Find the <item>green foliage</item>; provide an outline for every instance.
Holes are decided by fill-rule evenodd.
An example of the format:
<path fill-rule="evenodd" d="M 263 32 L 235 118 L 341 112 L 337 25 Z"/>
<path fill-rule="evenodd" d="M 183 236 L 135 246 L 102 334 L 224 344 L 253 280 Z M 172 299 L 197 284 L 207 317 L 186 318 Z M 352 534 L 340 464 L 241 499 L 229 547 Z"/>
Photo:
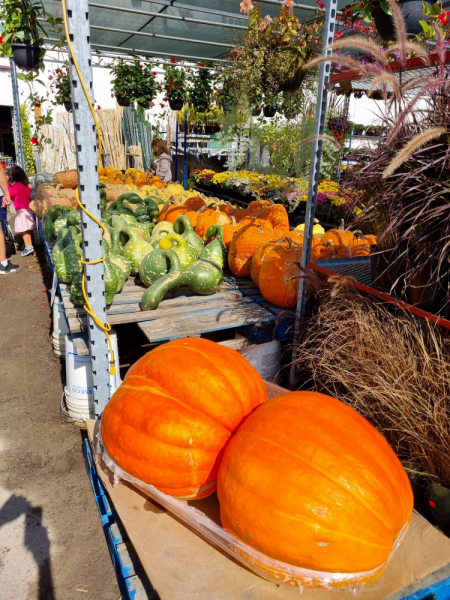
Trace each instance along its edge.
<path fill-rule="evenodd" d="M 53 104 L 60 105 L 67 101 L 71 101 L 71 86 L 69 70 L 69 66 L 65 63 L 62 67 L 55 69 L 49 77 L 51 82 L 50 89 L 54 96 Z"/>
<path fill-rule="evenodd" d="M 183 100 L 186 96 L 186 73 L 184 68 L 171 65 L 164 65 L 165 75 L 165 80 L 164 87 L 167 97 L 171 100 Z M 170 60 L 176 62 L 175 58 Z"/>
<path fill-rule="evenodd" d="M 192 104 L 199 112 L 203 112 L 210 104 L 213 91 L 214 75 L 209 69 L 197 69 L 192 79 L 192 86 L 189 92 L 189 97 Z M 214 66 L 214 63 L 210 62 L 199 63 L 199 66 Z"/>
<path fill-rule="evenodd" d="M 36 172 L 35 162 L 34 161 L 33 148 L 31 142 L 31 125 L 29 121 L 29 110 L 27 106 L 21 104 L 20 109 L 22 130 L 22 134 L 25 158 L 26 173 L 32 173 Z"/>
<path fill-rule="evenodd" d="M 113 94 L 122 96 L 141 105 L 152 102 L 157 95 L 161 90 L 161 86 L 156 77 L 156 72 L 152 71 L 152 67 L 146 64 L 144 65 L 137 60 L 128 63 L 119 58 L 118 63 L 114 62 L 107 66 L 111 68 L 113 75 L 112 85 L 113 87 Z"/>

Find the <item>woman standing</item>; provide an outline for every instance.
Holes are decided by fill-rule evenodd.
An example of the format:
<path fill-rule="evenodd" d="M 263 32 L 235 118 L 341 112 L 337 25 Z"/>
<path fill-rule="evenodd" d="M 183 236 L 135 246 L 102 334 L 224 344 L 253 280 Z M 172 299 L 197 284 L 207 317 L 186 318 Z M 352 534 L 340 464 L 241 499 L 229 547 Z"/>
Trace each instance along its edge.
<path fill-rule="evenodd" d="M 151 168 L 152 171 L 155 172 L 156 176 L 161 179 L 164 183 L 168 183 L 172 181 L 172 161 L 166 143 L 161 139 L 153 139 L 151 145 L 155 159 Z"/>

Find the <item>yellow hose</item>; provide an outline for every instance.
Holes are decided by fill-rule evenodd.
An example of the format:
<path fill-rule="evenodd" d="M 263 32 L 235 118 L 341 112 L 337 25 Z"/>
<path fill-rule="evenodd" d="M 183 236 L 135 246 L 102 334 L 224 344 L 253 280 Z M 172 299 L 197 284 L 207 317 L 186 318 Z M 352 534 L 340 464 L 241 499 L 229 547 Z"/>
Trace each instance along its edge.
<path fill-rule="evenodd" d="M 70 54 L 92 114 L 96 127 L 98 139 L 98 160 L 100 163 L 102 149 L 100 129 L 99 124 L 84 81 L 81 74 L 73 49 L 69 33 L 66 4 L 65 0 L 62 0 L 63 14 L 66 38 Z M 85 302 L 84 309 L 92 318 L 99 328 L 103 330 L 106 335 L 111 354 L 111 358 L 110 375 L 116 375 L 115 362 L 115 358 L 109 334 L 111 327 L 108 321 L 105 326 L 93 312 L 85 288 L 85 276 L 83 272 L 82 283 L 82 289 Z M 91 219 L 99 225 L 103 232 L 105 231 L 104 225 L 82 205 L 79 198 L 79 192 L 77 187 L 76 194 L 77 204 Z M 96 261 L 84 261 L 84 255 L 81 261 L 83 265 L 91 265 L 98 264 L 104 261 L 104 257 Z"/>

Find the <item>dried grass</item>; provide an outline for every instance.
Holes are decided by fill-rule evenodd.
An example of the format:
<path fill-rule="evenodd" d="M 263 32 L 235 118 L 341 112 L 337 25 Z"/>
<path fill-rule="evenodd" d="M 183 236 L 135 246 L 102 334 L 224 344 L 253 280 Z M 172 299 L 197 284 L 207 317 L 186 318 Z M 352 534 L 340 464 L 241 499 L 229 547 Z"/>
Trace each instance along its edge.
<path fill-rule="evenodd" d="M 419 461 L 426 472 L 445 485 L 450 485 L 450 351 L 439 328 L 425 320 L 419 320 L 409 313 L 361 295 L 347 278 L 333 277 L 316 294 L 318 309 L 316 314 L 303 325 L 302 341 L 298 348 L 298 366 L 307 378 L 311 376 L 316 390 L 328 393 L 345 402 L 369 420 L 386 438 L 398 455 L 412 461 Z"/>

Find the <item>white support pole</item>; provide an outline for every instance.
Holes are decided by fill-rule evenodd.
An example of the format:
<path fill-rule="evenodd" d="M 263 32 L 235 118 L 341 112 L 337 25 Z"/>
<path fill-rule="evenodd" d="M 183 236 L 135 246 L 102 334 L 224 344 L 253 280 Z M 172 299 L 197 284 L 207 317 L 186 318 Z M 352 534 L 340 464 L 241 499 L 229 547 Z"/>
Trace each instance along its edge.
<path fill-rule="evenodd" d="M 312 143 L 308 196 L 306 209 L 304 237 L 301 264 L 303 271 L 310 262 L 317 197 L 322 151 L 322 140 L 315 139 Z M 318 90 L 314 131 L 314 136 L 323 136 L 327 105 L 327 86 L 330 76 L 330 62 L 325 62 L 320 64 L 319 73 Z M 294 390 L 298 382 L 298 370 L 295 363 L 297 346 L 299 342 L 300 328 L 300 323 L 304 320 L 308 282 L 302 277 L 299 283 L 298 299 L 297 303 L 294 336 L 292 360 L 290 372 L 290 388 Z M 327 48 L 333 43 L 336 19 L 337 0 L 325 0 L 325 15 L 322 50 L 322 56 L 330 56 L 332 51 Z"/>
<path fill-rule="evenodd" d="M 14 129 L 17 152 L 16 160 L 23 170 L 26 170 L 25 155 L 24 151 L 22 129 L 20 109 L 20 100 L 18 86 L 18 81 L 16 69 L 16 65 L 11 57 L 10 62 L 10 66 L 14 107 Z"/>
<path fill-rule="evenodd" d="M 100 221 L 101 219 L 98 168 L 98 143 L 95 122 L 72 58 L 69 58 L 77 164 L 80 201 L 87 210 Z M 91 56 L 89 13 L 88 0 L 66 0 L 69 33 L 77 63 L 92 103 L 94 102 Z M 99 419 L 110 397 L 108 346 L 105 334 L 95 323 L 90 316 L 88 321 L 94 408 L 95 419 Z M 93 312 L 102 323 L 106 322 L 104 267 L 101 263 L 90 265 L 85 265 L 84 270 L 86 278 L 86 290 Z M 84 259 L 89 262 L 97 261 L 103 257 L 102 240 L 102 229 L 87 215 L 81 210 Z"/>

